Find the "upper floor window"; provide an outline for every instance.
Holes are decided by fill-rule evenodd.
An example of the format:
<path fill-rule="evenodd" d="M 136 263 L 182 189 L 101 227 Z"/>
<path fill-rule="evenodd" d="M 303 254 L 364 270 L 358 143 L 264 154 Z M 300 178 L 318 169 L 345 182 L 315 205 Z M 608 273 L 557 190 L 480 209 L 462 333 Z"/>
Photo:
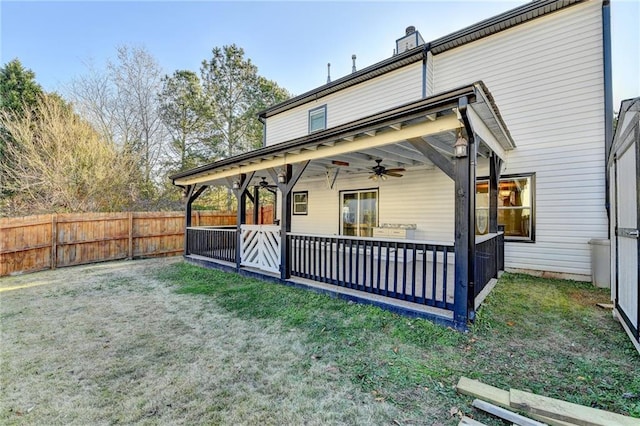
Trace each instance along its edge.
<path fill-rule="evenodd" d="M 326 129 L 327 118 L 326 115 L 326 105 L 324 105 L 319 107 L 309 110 L 309 119 L 308 121 L 309 133 Z"/>
<path fill-rule="evenodd" d="M 505 234 L 505 239 L 512 241 L 535 241 L 534 232 L 535 228 L 534 217 L 534 202 L 535 198 L 534 183 L 534 175 L 501 176 L 498 189 L 498 224 L 504 226 Z M 489 181 L 478 179 L 476 186 L 476 234 L 484 234 L 488 232 L 489 212 Z"/>

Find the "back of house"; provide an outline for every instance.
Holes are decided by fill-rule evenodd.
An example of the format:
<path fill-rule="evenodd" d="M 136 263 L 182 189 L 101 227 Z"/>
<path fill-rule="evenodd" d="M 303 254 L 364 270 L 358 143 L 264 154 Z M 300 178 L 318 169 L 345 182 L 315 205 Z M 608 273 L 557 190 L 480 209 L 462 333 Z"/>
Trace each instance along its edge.
<path fill-rule="evenodd" d="M 499 156 L 498 223 L 505 228 L 505 269 L 549 276 L 582 280 L 591 280 L 590 239 L 608 239 L 605 179 L 605 142 L 611 139 L 612 114 L 608 1 L 538 0 L 427 43 L 413 26 L 396 40 L 394 56 L 262 111 L 266 147 L 286 146 L 300 140 L 364 121 L 375 124 L 377 115 L 426 99 L 435 99 L 465 85 L 478 84 L 485 89 L 486 102 L 496 107 L 497 117 L 493 122 L 513 143 L 476 145 L 475 167 L 475 236 L 489 233 L 489 179 L 492 157 Z M 333 157 L 328 161 L 311 163 L 293 190 L 292 233 L 405 238 L 411 240 L 452 242 L 455 238 L 454 181 L 432 162 L 439 155 L 454 158 L 453 146 L 436 135 L 427 140 L 436 157 L 426 158 L 406 143 L 371 147 Z M 474 129 L 479 140 L 485 134 L 496 134 L 496 129 L 477 124 Z M 450 129 L 450 140 L 461 139 L 459 131 Z"/>

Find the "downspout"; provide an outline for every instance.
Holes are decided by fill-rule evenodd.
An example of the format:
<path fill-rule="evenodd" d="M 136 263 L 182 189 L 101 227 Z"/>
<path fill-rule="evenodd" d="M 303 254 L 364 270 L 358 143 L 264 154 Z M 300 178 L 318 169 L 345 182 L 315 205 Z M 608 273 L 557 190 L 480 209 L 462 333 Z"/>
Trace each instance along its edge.
<path fill-rule="evenodd" d="M 258 118 L 258 120 L 262 123 L 263 127 L 262 144 L 263 147 L 266 147 L 266 135 L 267 131 L 266 120 L 264 116 L 259 115 Z"/>
<path fill-rule="evenodd" d="M 423 99 L 427 97 L 427 74 L 429 71 L 427 67 L 427 62 L 428 54 L 430 51 L 430 43 L 426 43 L 423 49 L 422 72 L 422 97 Z"/>
<path fill-rule="evenodd" d="M 605 161 L 605 207 L 609 221 L 611 220 L 610 207 L 610 197 L 609 190 L 610 186 L 609 177 L 607 171 L 607 165 L 613 141 L 613 105 L 612 82 L 611 40 L 611 31 L 610 0 L 604 0 L 602 6 L 602 21 L 603 43 L 603 69 L 604 91 L 604 115 Z M 611 238 L 609 225 L 608 230 L 609 238 Z"/>

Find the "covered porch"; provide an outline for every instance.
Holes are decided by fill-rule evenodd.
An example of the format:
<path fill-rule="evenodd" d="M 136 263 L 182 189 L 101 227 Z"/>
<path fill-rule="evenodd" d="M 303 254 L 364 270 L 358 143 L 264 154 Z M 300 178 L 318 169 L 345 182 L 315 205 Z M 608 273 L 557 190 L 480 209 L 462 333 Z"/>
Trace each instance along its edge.
<path fill-rule="evenodd" d="M 503 268 L 504 240 L 497 223 L 498 184 L 501 166 L 508 150 L 514 148 L 513 142 L 488 91 L 481 82 L 466 86 L 349 123 L 313 133 L 305 137 L 266 147 L 172 176 L 174 184 L 184 187 L 187 194 L 185 257 L 192 262 L 331 293 L 356 301 L 375 304 L 410 315 L 427 317 L 437 322 L 464 329 Z M 380 218 L 377 198 L 373 210 L 354 222 L 348 220 L 343 205 L 339 207 L 340 226 L 320 226 L 328 222 L 319 215 L 300 218 L 293 213 L 313 209 L 313 205 L 303 205 L 297 194 L 312 196 L 318 187 L 346 203 L 344 195 L 336 189 L 336 182 L 357 187 L 382 187 L 387 175 L 375 169 L 376 162 L 397 171 L 389 175 L 406 173 L 405 182 L 418 182 L 437 174 L 449 182 L 451 232 L 443 234 L 447 238 L 429 239 L 421 229 L 405 233 L 394 225 L 387 226 Z M 207 187 L 213 185 L 227 185 L 237 198 L 237 226 L 224 228 L 191 227 L 191 205 Z M 277 218 L 274 224 L 248 225 L 247 199 L 252 200 L 254 220 L 259 206 L 259 191 L 268 190 L 277 194 Z M 478 167 L 489 175 L 489 216 L 480 217 L 482 233 L 476 236 L 476 178 Z M 428 190 L 418 194 L 424 200 L 438 202 Z M 430 219 L 421 217 L 414 220 L 422 224 Z M 306 221 L 306 226 L 291 226 Z M 386 209 L 403 207 L 386 205 Z"/>

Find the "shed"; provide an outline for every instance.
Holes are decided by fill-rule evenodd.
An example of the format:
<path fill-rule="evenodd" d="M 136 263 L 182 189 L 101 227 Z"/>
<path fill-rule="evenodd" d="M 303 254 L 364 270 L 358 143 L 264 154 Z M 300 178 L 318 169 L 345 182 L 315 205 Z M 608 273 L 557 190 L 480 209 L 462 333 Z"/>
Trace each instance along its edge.
<path fill-rule="evenodd" d="M 638 264 L 638 254 L 640 247 L 639 231 L 640 225 L 640 187 L 638 183 L 640 176 L 640 97 L 622 101 L 616 129 L 608 158 L 607 168 L 609 181 L 610 208 L 611 258 L 611 296 L 614 303 L 614 314 L 620 321 L 636 348 L 640 353 L 640 278 L 640 268 Z"/>

